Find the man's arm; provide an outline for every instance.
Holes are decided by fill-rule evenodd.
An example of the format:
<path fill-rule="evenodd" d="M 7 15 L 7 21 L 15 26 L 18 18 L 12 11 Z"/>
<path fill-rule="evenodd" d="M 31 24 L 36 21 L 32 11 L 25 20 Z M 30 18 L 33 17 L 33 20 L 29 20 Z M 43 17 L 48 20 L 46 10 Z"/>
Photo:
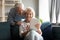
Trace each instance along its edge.
<path fill-rule="evenodd" d="M 12 8 L 9 13 L 8 16 L 8 17 L 7 21 L 11 23 L 10 24 L 14 25 L 15 24 L 14 20 L 15 14 L 15 10 L 16 9 Z"/>

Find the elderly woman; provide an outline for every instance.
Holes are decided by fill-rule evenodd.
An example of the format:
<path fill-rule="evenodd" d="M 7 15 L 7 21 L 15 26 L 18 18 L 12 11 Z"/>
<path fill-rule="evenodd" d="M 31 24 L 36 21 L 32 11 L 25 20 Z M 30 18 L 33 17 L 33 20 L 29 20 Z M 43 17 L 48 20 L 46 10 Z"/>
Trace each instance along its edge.
<path fill-rule="evenodd" d="M 35 14 L 34 10 L 30 7 L 28 7 L 28 9 L 27 7 L 25 11 L 26 15 L 25 13 L 25 19 L 22 23 L 19 29 L 20 29 L 19 32 L 20 36 L 25 38 L 23 39 L 25 40 L 43 40 L 43 37 L 41 36 L 42 34 L 42 32 L 40 28 L 40 24 L 38 20 L 38 19 L 35 18 Z"/>

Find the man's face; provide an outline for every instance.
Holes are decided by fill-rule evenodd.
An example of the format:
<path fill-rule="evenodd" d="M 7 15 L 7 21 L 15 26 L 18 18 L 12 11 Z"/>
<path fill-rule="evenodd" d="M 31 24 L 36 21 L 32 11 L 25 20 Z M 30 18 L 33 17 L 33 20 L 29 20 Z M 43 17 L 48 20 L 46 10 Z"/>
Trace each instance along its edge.
<path fill-rule="evenodd" d="M 23 11 L 23 10 L 22 6 L 18 7 L 17 6 L 17 11 L 20 15 Z"/>

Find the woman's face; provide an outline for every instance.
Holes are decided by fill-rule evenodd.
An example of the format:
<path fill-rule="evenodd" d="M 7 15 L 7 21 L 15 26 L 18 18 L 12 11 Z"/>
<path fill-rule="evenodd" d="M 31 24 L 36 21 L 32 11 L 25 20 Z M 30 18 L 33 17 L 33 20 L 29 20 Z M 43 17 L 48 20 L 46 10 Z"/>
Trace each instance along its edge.
<path fill-rule="evenodd" d="M 27 11 L 26 13 L 26 17 L 27 21 L 30 21 L 32 19 L 33 15 L 34 14 L 30 11 Z"/>

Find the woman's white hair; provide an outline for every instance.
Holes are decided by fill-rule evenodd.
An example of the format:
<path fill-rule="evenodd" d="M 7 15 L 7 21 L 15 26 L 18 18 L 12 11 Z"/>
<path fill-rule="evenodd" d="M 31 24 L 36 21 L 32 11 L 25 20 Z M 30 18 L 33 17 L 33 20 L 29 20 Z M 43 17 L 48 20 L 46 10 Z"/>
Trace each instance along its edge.
<path fill-rule="evenodd" d="M 33 13 L 33 18 L 35 18 L 35 12 L 33 8 L 31 7 L 27 7 L 25 10 L 25 12 L 30 11 Z"/>
<path fill-rule="evenodd" d="M 23 7 L 21 8 L 24 9 L 24 4 L 22 3 L 17 2 L 15 5 L 15 8 L 19 7 Z"/>

